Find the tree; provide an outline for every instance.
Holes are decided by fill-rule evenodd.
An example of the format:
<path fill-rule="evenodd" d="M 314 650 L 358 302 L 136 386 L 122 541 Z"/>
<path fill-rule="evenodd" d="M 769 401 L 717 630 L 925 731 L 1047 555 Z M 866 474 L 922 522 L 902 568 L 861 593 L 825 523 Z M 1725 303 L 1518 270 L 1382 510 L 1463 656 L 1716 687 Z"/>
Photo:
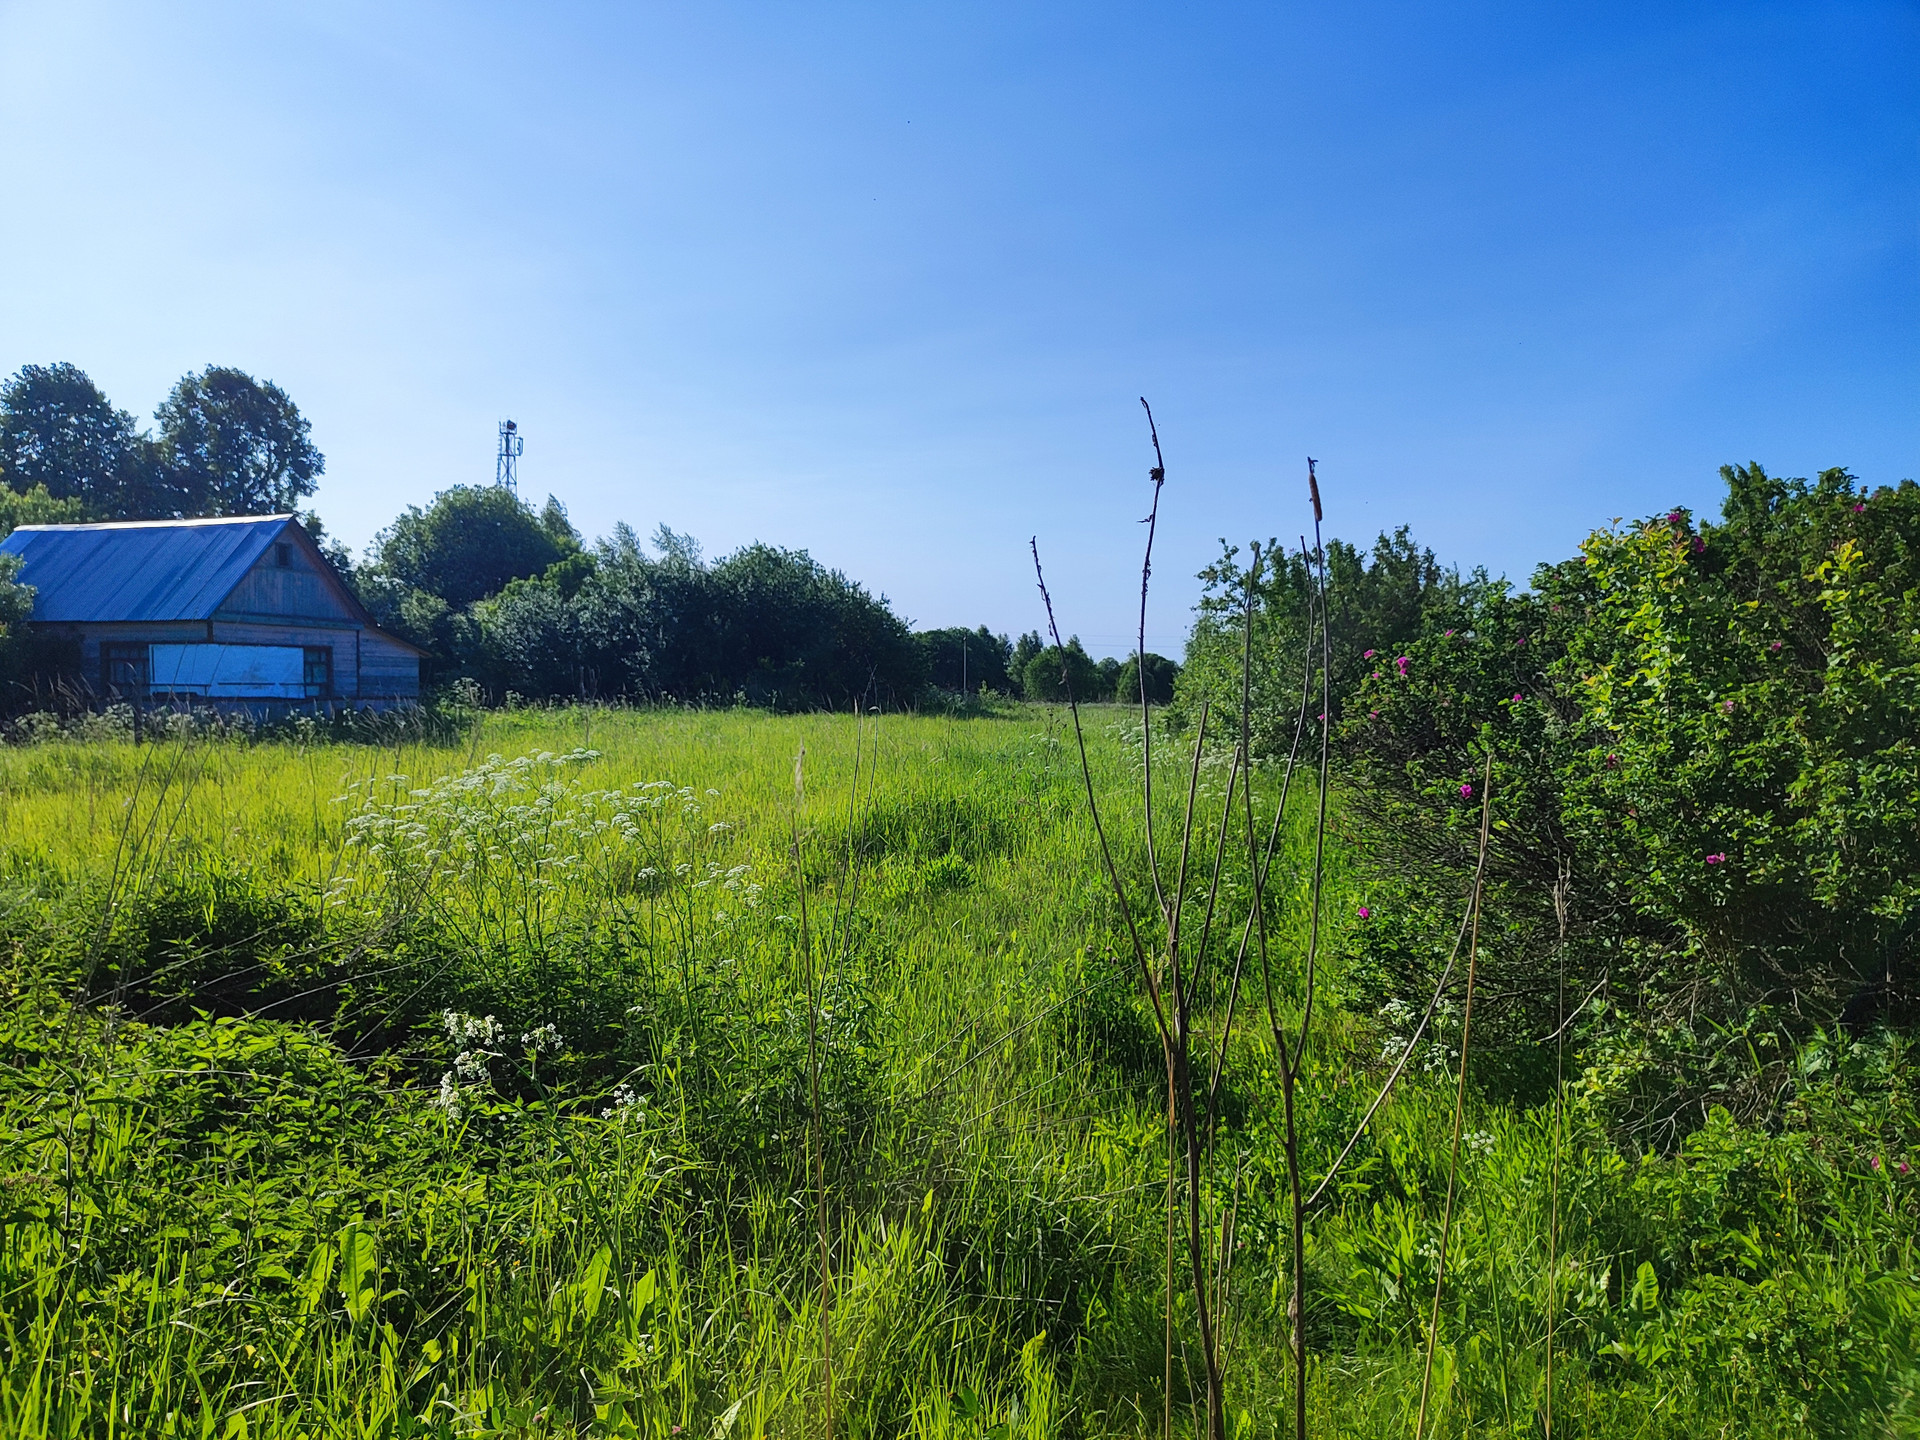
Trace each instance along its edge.
<path fill-rule="evenodd" d="M 988 690 L 1008 695 L 1014 688 L 1009 669 L 1013 648 L 1006 635 L 994 636 L 984 625 L 974 630 L 956 627 L 923 631 L 917 637 L 923 650 L 931 684 L 939 689 L 973 694 L 984 685 Z"/>
<path fill-rule="evenodd" d="M 1326 578 L 1329 600 L 1330 695 L 1335 718 L 1346 714 L 1353 691 L 1373 669 L 1375 654 L 1397 654 L 1437 614 L 1448 614 L 1466 592 L 1487 579 L 1480 571 L 1464 579 L 1456 570 L 1444 567 L 1402 527 L 1379 535 L 1369 551 L 1336 538 L 1326 541 Z M 1305 554 L 1282 551 L 1270 540 L 1263 550 L 1255 596 L 1251 726 L 1255 754 L 1270 757 L 1287 752 L 1300 706 L 1303 653 L 1317 580 Z M 1239 707 L 1246 572 L 1240 548 L 1223 543 L 1222 558 L 1198 573 L 1205 586 L 1179 678 L 1177 713 L 1191 713 L 1201 700 Z"/>
<path fill-rule="evenodd" d="M 1009 674 L 1017 693 L 1024 695 L 1024 679 L 1027 666 L 1045 647 L 1037 630 L 1020 634 L 1014 644 L 1009 663 Z"/>
<path fill-rule="evenodd" d="M 1164 705 L 1172 702 L 1181 668 L 1176 662 L 1152 652 L 1146 652 L 1143 658 L 1147 682 L 1146 687 L 1148 703 Z M 1119 668 L 1113 697 L 1120 703 L 1138 704 L 1140 700 L 1140 667 L 1131 655 Z"/>
<path fill-rule="evenodd" d="M 917 692 L 924 678 L 923 656 L 906 624 L 893 614 L 885 598 L 874 596 L 840 572 L 823 566 L 806 553 L 755 543 L 716 563 L 709 572 L 716 639 L 705 693 L 738 695 L 753 703 L 790 708 L 822 705 L 837 709 L 854 701 L 906 703 Z"/>
<path fill-rule="evenodd" d="M 510 688 L 527 695 L 597 694 L 711 703 L 745 702 L 782 708 L 843 707 L 854 701 L 903 703 L 916 693 L 926 674 L 920 645 L 883 600 L 801 552 L 756 544 L 709 565 L 692 539 L 662 528 L 653 539 L 658 556 L 649 555 L 631 528 L 621 524 L 591 552 L 558 560 L 537 580 L 517 580 L 496 597 L 472 606 L 472 673 L 497 694 Z"/>
<path fill-rule="evenodd" d="M 459 610 L 499 592 L 513 581 L 543 574 L 550 565 L 580 551 L 580 540 L 557 501 L 551 500 L 541 516 L 515 494 L 499 486 L 455 486 L 439 493 L 428 507 L 410 507 L 376 537 L 373 556 L 364 569 L 366 587 L 422 591 Z"/>
<path fill-rule="evenodd" d="M 309 438 L 310 426 L 286 393 L 272 382 L 259 382 L 236 368 L 209 366 L 202 373 L 184 375 L 155 413 L 161 427 L 160 448 L 164 484 L 173 513 L 184 515 L 240 515 L 290 512 L 315 489 L 325 459 Z"/>
<path fill-rule="evenodd" d="M 0 485 L 0 540 L 22 525 L 82 523 L 90 518 L 85 503 L 76 497 L 54 498 L 43 484 L 37 484 L 23 494 Z"/>
<path fill-rule="evenodd" d="M 511 581 L 499 594 L 475 603 L 469 612 L 473 641 L 465 669 L 496 697 L 511 691 L 533 698 L 579 695 L 588 688 L 583 683 L 578 613 L 563 588 L 559 574 L 570 561 L 561 561 L 545 576 Z"/>
<path fill-rule="evenodd" d="M 1049 647 L 1035 655 L 1028 661 L 1022 677 L 1025 697 L 1032 700 L 1063 701 L 1068 698 L 1062 676 L 1064 659 L 1066 676 L 1072 687 L 1073 698 L 1078 701 L 1107 700 L 1113 695 L 1114 682 L 1110 679 L 1103 682 L 1098 664 L 1086 652 L 1077 635 L 1068 639 L 1064 651 L 1059 647 Z"/>
<path fill-rule="evenodd" d="M 137 431 L 132 415 L 115 408 L 84 371 L 68 362 L 26 366 L 0 385 L 0 480 L 12 491 L 23 494 L 41 486 L 52 499 L 77 502 L 89 518 L 134 518 L 149 515 L 154 505 L 155 452 L 152 443 Z"/>

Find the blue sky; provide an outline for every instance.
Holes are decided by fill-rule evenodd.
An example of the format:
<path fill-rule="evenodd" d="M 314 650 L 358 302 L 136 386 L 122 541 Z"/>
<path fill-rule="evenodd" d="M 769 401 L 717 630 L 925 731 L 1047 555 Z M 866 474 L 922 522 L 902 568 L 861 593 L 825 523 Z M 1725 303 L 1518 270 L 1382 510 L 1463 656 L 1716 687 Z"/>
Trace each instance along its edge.
<path fill-rule="evenodd" d="M 1319 458 L 1333 533 L 1359 539 L 1404 521 L 1446 558 L 1520 576 L 1613 516 L 1716 503 L 1718 464 L 1751 458 L 1789 475 L 1843 463 L 1872 483 L 1920 475 L 1920 12 L 1911 4 L 626 4 L 113 4 L 0 2 L 0 115 L 8 172 L 0 257 L 0 369 L 66 358 L 142 417 L 185 369 L 232 363 L 289 388 L 328 458 L 316 508 L 352 544 L 448 483 L 490 481 L 497 420 L 524 427 L 523 492 L 560 495 L 583 532 L 669 523 L 719 553 L 756 538 L 807 549 L 886 594 L 918 624 L 1038 625 L 1026 540 L 1038 534 L 1065 624 L 1105 653 L 1127 647 L 1149 452 L 1136 396 L 1153 399 L 1170 465 L 1151 645 L 1173 651 L 1216 538 L 1298 534 L 1304 522 L 1304 455 Z"/>

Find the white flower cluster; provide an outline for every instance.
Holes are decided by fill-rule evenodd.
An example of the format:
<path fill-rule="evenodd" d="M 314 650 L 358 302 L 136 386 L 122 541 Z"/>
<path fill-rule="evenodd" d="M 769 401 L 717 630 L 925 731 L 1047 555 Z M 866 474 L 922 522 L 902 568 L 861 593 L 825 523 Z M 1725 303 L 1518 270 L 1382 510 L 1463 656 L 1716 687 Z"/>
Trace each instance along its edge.
<path fill-rule="evenodd" d="M 457 1047 L 450 1069 L 441 1075 L 437 1103 L 454 1120 L 464 1115 L 476 1092 L 491 1085 L 490 1061 L 502 1058 L 509 1029 L 493 1015 L 478 1017 L 449 1009 L 442 1013 L 442 1024 L 450 1043 Z M 520 1035 L 521 1048 L 538 1056 L 557 1055 L 564 1049 L 564 1041 L 555 1024 L 545 1023 Z"/>
<path fill-rule="evenodd" d="M 458 1048 L 452 1067 L 441 1076 L 437 1103 L 451 1118 L 458 1119 L 464 1114 L 473 1090 L 490 1081 L 489 1061 L 501 1053 L 495 1048 L 504 1040 L 506 1030 L 494 1016 L 477 1017 L 449 1009 L 443 1012 L 442 1024 L 450 1042 Z"/>
<path fill-rule="evenodd" d="M 505 1027 L 493 1016 L 475 1017 L 451 1010 L 443 1011 L 443 1025 L 451 1042 L 461 1048 L 486 1048 L 498 1045 L 505 1037 Z"/>
<path fill-rule="evenodd" d="M 628 1083 L 620 1082 L 610 1094 L 611 1105 L 601 1112 L 601 1118 L 608 1119 L 644 1118 L 646 1109 L 644 1102 L 635 1090 Z"/>
<path fill-rule="evenodd" d="M 1381 1057 L 1384 1062 L 1397 1064 L 1406 1051 L 1411 1032 L 1418 1024 L 1418 1014 L 1404 1001 L 1395 997 L 1382 1006 L 1377 1018 L 1389 1031 L 1383 1044 Z M 1430 1074 L 1449 1072 L 1455 1061 L 1456 1051 L 1436 1037 L 1437 1030 L 1450 1019 L 1453 1006 L 1443 1003 L 1436 1011 L 1434 1021 L 1409 1063 L 1420 1071 Z"/>
<path fill-rule="evenodd" d="M 380 864 L 372 878 L 400 888 L 407 903 L 416 903 L 422 890 L 464 912 L 537 927 L 562 909 L 607 902 L 667 873 L 693 883 L 699 848 L 732 830 L 725 821 L 706 822 L 700 792 L 668 781 L 635 782 L 624 789 L 586 790 L 565 776 L 565 769 L 597 758 L 598 751 L 578 750 L 560 756 L 548 751 L 507 760 L 494 754 L 482 765 L 413 789 L 404 774 L 355 783 L 338 801 L 354 806 L 345 826 L 346 842 Z M 705 883 L 743 892 L 743 904 L 756 904 L 759 887 L 743 881 L 747 869 L 707 863 Z"/>

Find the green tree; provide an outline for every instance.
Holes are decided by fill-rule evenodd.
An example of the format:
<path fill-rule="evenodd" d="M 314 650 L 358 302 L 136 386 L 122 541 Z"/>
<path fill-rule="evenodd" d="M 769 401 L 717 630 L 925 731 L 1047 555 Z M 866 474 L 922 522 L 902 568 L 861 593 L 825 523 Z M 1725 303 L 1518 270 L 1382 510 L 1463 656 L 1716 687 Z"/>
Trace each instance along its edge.
<path fill-rule="evenodd" d="M 184 375 L 155 413 L 160 426 L 160 453 L 167 500 L 175 513 L 186 515 L 242 515 L 290 512 L 315 489 L 325 459 L 309 438 L 310 426 L 285 391 L 271 382 L 259 382 L 238 369 L 210 365 L 201 373 Z"/>
<path fill-rule="evenodd" d="M 1153 652 L 1146 652 L 1143 658 L 1148 702 L 1165 706 L 1173 701 L 1181 667 L 1177 662 Z M 1142 668 L 1131 655 L 1121 666 L 1116 679 L 1114 698 L 1121 703 L 1139 704 L 1141 687 L 1139 675 Z"/>
<path fill-rule="evenodd" d="M 938 689 L 974 694 L 983 686 L 996 693 L 1011 694 L 1014 688 L 1010 673 L 1013 646 L 1006 635 L 993 635 L 984 625 L 973 630 L 957 627 L 921 631 L 917 637 L 923 650 L 930 683 Z"/>
<path fill-rule="evenodd" d="M 795 708 L 823 705 L 838 708 L 852 702 L 907 704 L 924 682 L 923 656 L 907 625 L 893 614 L 884 596 L 875 596 L 840 572 L 821 565 L 806 553 L 755 543 L 716 563 L 709 572 L 714 644 L 700 690 L 712 694 L 735 694 L 753 703 Z"/>
<path fill-rule="evenodd" d="M 115 408 L 84 371 L 68 362 L 26 366 L 0 385 L 0 482 L 20 495 L 41 487 L 55 500 L 76 502 L 88 518 L 141 518 L 154 514 L 156 461 L 154 444 L 137 431 L 132 415 Z"/>
<path fill-rule="evenodd" d="M 1108 700 L 1112 698 L 1115 683 L 1113 678 L 1103 679 L 1099 666 L 1084 649 L 1078 636 L 1072 636 L 1064 648 L 1050 646 L 1028 659 L 1022 678 L 1023 692 L 1027 699 L 1058 702 L 1068 699 L 1066 684 L 1071 683 L 1073 699 L 1082 702 Z"/>
<path fill-rule="evenodd" d="M 540 645 L 558 647 L 569 633 L 577 646 L 574 669 L 547 671 L 550 693 L 624 694 L 636 699 L 752 703 L 784 708 L 843 707 L 852 702 L 906 704 L 925 681 L 924 659 L 919 643 L 884 600 L 801 552 L 756 544 L 709 565 L 694 540 L 661 527 L 652 540 L 657 556 L 648 554 L 631 528 L 622 525 L 593 551 L 590 566 L 567 560 L 551 568 L 537 586 L 512 587 L 497 606 L 476 607 L 476 617 L 503 633 L 494 653 L 504 651 L 507 621 L 542 639 L 514 643 L 529 656 Z M 569 619 L 562 620 L 555 599 L 566 599 Z"/>
<path fill-rule="evenodd" d="M 580 540 L 557 501 L 551 499 L 540 515 L 511 491 L 497 486 L 455 486 L 439 493 L 427 507 L 410 507 L 376 537 L 371 558 L 363 570 L 363 585 L 371 591 L 422 591 L 459 610 L 499 592 L 511 581 L 541 575 L 550 565 L 580 551 Z"/>
<path fill-rule="evenodd" d="M 1480 573 L 1463 580 L 1456 570 L 1445 567 L 1402 526 L 1378 536 L 1369 551 L 1336 538 L 1326 541 L 1331 696 L 1335 717 L 1345 714 L 1354 688 L 1372 668 L 1371 654 L 1394 654 L 1423 629 L 1430 614 L 1448 613 L 1466 586 L 1486 580 Z M 1265 546 L 1255 593 L 1252 739 L 1257 754 L 1285 754 L 1300 707 L 1304 651 L 1317 580 L 1307 555 L 1282 551 L 1271 541 Z M 1198 574 L 1205 586 L 1177 687 L 1182 712 L 1204 698 L 1239 708 L 1247 557 L 1224 541 L 1221 558 Z"/>
<path fill-rule="evenodd" d="M 0 485 L 0 540 L 22 525 L 83 523 L 90 518 L 86 505 L 77 497 L 55 498 L 42 483 L 37 484 L 23 494 Z"/>
<path fill-rule="evenodd" d="M 1008 666 L 1009 675 L 1017 694 L 1024 695 L 1024 679 L 1027 666 L 1046 647 L 1038 631 L 1030 631 L 1020 635 L 1014 643 Z"/>
<path fill-rule="evenodd" d="M 571 557 L 553 566 L 546 576 L 513 580 L 498 594 L 475 603 L 470 609 L 471 638 L 463 668 L 497 698 L 511 691 L 530 697 L 546 698 L 594 693 L 582 668 L 579 614 L 563 587 Z"/>

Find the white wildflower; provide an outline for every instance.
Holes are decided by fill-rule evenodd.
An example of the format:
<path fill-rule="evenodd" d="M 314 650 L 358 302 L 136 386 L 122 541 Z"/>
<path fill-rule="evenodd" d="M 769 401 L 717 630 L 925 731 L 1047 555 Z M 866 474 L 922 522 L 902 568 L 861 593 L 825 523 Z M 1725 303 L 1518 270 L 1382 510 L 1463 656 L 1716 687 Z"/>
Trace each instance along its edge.
<path fill-rule="evenodd" d="M 611 1105 L 602 1111 L 601 1119 L 627 1118 L 631 1113 L 636 1118 L 644 1118 L 645 1106 L 639 1096 L 629 1084 L 621 1081 L 610 1094 Z"/>
<path fill-rule="evenodd" d="M 464 1048 L 483 1049 L 500 1044 L 505 1038 L 505 1028 L 494 1016 L 474 1017 L 451 1009 L 443 1012 L 443 1023 L 450 1041 Z"/>

